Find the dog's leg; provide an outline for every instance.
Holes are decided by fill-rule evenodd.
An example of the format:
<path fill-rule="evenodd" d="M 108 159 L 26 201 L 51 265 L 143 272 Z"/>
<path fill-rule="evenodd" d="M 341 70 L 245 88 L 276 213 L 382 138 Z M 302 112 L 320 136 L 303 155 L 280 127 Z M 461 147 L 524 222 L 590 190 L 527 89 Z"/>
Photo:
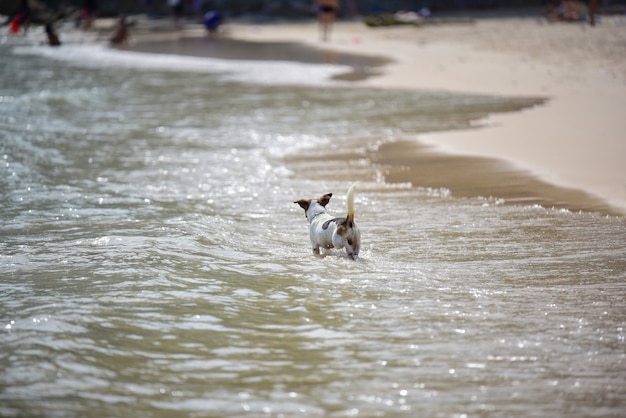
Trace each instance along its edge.
<path fill-rule="evenodd" d="M 324 258 L 326 254 L 322 252 L 321 247 L 319 246 L 314 246 L 312 249 L 313 255 L 318 258 Z"/>

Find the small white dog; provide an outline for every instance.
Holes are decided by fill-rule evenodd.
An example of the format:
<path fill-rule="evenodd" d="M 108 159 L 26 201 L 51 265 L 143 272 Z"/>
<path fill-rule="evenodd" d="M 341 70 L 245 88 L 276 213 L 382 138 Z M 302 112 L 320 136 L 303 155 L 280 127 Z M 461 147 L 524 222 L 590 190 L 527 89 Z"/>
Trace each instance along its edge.
<path fill-rule="evenodd" d="M 327 213 L 325 208 L 333 194 L 331 193 L 326 194 L 317 199 L 303 199 L 293 202 L 300 205 L 305 211 L 305 215 L 310 223 L 310 237 L 313 253 L 319 256 L 320 252 L 320 247 L 327 249 L 333 248 L 340 249 L 345 248 L 349 258 L 354 260 L 358 257 L 360 246 L 360 232 L 354 221 L 354 196 L 356 187 L 356 183 L 349 188 L 347 195 L 347 205 L 348 213 L 345 218 L 336 218 Z"/>

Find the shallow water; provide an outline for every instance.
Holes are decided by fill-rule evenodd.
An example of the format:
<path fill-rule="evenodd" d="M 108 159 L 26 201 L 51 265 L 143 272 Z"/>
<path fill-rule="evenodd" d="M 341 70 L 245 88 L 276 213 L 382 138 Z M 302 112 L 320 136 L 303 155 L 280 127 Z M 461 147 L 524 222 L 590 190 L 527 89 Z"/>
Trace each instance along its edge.
<path fill-rule="evenodd" d="M 600 212 L 561 209 L 490 195 L 455 194 L 455 184 L 390 183 L 385 166 L 371 163 L 378 150 L 420 132 L 460 128 L 490 112 L 511 111 L 538 103 L 530 100 L 357 89 L 324 81 L 334 67 L 227 63 L 217 60 L 189 60 L 75 47 L 58 50 L 0 47 L 0 151 L 1 165 L 0 294 L 0 416 L 430 416 L 620 417 L 626 407 L 625 329 L 626 221 Z M 360 180 L 356 204 L 363 243 L 360 260 L 355 263 L 336 253 L 321 259 L 310 255 L 306 219 L 294 200 L 334 192 L 328 211 L 343 215 L 345 191 L 353 180 Z M 272 72 L 279 68 L 282 83 L 270 83 Z M 329 160 L 321 165 L 316 153 Z"/>

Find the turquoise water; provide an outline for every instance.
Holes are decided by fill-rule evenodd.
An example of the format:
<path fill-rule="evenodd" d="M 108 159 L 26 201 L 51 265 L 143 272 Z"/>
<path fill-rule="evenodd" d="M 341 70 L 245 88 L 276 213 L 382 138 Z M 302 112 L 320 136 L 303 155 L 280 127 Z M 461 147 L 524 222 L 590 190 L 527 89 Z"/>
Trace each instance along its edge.
<path fill-rule="evenodd" d="M 360 89 L 326 81 L 328 76 L 345 68 L 287 63 L 246 63 L 195 58 L 159 57 L 78 46 L 59 49 L 3 45 L 0 49 L 0 194 L 1 204 L 0 255 L 0 416 L 420 416 L 431 417 L 514 416 L 621 417 L 626 406 L 625 322 L 626 224 L 623 217 L 522 203 L 507 204 L 502 197 L 455 196 L 454 185 L 391 183 L 367 158 L 381 146 L 420 132 L 460 128 L 491 112 L 519 110 L 536 102 L 518 99 Z M 356 220 L 362 232 L 361 260 L 353 262 L 336 252 L 319 259 L 310 253 L 306 220 L 294 200 L 334 192 L 328 210 L 341 216 L 345 210 L 345 191 L 357 179 Z M 362 158 L 332 161 L 332 172 L 317 174 L 326 164 L 303 157 L 319 152 L 340 155 L 346 147 Z"/>

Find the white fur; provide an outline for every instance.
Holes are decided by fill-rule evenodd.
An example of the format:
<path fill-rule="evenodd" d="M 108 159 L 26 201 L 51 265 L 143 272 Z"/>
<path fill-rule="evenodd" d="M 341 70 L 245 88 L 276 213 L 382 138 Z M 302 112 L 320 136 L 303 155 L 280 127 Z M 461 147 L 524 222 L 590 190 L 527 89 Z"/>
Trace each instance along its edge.
<path fill-rule="evenodd" d="M 305 214 L 310 223 L 310 237 L 313 253 L 317 255 L 320 254 L 320 248 L 330 249 L 331 248 L 340 249 L 345 248 L 347 254 L 349 258 L 354 259 L 358 257 L 360 246 L 360 232 L 354 221 L 354 198 L 356 187 L 356 182 L 348 190 L 346 203 L 349 214 L 344 218 L 337 218 L 328 214 L 325 207 L 332 196 L 332 192 L 324 195 L 317 199 L 300 200 L 296 202 L 305 210 Z"/>
<path fill-rule="evenodd" d="M 355 196 L 356 187 L 356 183 L 353 183 L 348 190 L 347 195 L 347 205 L 348 213 L 353 219 L 354 217 L 355 210 L 354 206 Z"/>

